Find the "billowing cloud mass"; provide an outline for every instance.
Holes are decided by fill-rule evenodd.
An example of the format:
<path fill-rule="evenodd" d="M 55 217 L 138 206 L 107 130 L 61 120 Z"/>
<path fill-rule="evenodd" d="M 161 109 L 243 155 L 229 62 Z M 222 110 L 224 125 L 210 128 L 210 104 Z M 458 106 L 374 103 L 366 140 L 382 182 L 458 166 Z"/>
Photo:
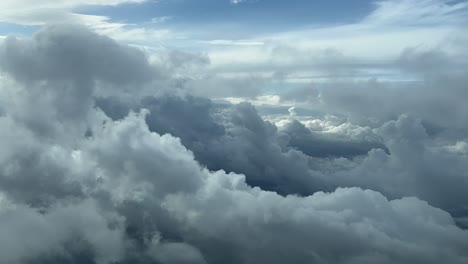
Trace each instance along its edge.
<path fill-rule="evenodd" d="M 296 102 L 298 108 L 282 114 L 265 116 L 251 103 L 236 104 L 196 96 L 177 73 L 186 66 L 185 60 L 206 64 L 210 61 L 183 53 L 172 53 L 155 62 L 142 50 L 124 45 L 79 26 L 46 26 L 30 39 L 6 38 L 0 43 L 0 141 L 0 263 L 22 264 L 63 263 L 117 264 L 138 263 L 179 264 L 188 263 L 468 263 L 467 203 L 468 173 L 468 141 L 463 136 L 467 128 L 464 102 L 466 74 L 464 70 L 426 74 L 418 65 L 432 61 L 434 55 L 409 51 L 401 55 L 401 67 L 425 76 L 424 82 L 401 87 L 387 87 L 376 82 L 354 84 L 356 89 L 346 89 L 342 83 L 331 88 L 309 87 L 281 94 L 280 103 Z M 307 118 L 298 114 L 307 103 L 316 106 Z M 435 53 L 437 62 L 449 55 Z"/>

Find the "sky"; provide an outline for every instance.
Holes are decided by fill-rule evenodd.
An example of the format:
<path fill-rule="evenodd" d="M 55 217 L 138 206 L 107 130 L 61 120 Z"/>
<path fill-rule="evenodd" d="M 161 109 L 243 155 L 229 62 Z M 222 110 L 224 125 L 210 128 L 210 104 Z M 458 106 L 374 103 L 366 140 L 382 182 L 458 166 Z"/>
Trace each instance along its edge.
<path fill-rule="evenodd" d="M 346 1 L 218 1 L 165 0 L 157 1 L 130 0 L 74 1 L 40 1 L 34 4 L 26 0 L 16 1 L 3 1 L 0 16 L 0 35 L 17 34 L 30 37 L 40 26 L 50 23 L 79 23 L 87 25 L 96 31 L 128 44 L 138 45 L 157 52 L 161 50 L 174 49 L 205 54 L 211 62 L 204 72 L 208 71 L 218 76 L 235 76 L 266 78 L 276 75 L 284 76 L 290 87 L 297 87 L 296 83 L 325 82 L 330 75 L 354 79 L 368 79 L 372 77 L 391 82 L 414 81 L 418 77 L 400 73 L 394 63 L 405 49 L 429 49 L 438 48 L 450 53 L 458 52 L 456 45 L 458 34 L 464 31 L 467 18 L 467 5 L 465 1 Z M 262 88 L 268 91 L 275 85 L 270 82 Z"/>
<path fill-rule="evenodd" d="M 23 264 L 188 264 L 315 263 L 319 264 L 468 263 L 468 62 L 468 1 L 443 0 L 304 1 L 300 0 L 4 0 L 0 1 L 0 237 L 0 263 Z"/>

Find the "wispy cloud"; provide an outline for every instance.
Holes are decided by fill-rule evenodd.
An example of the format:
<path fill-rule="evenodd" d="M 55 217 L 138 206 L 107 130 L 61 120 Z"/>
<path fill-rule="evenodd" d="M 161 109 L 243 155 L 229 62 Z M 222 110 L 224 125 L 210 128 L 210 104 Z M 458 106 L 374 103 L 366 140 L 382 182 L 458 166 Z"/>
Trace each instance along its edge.
<path fill-rule="evenodd" d="M 258 41 L 238 40 L 208 40 L 206 41 L 200 41 L 200 43 L 212 45 L 224 45 L 231 46 L 229 45 L 236 46 L 260 46 L 265 44 L 264 42 Z"/>

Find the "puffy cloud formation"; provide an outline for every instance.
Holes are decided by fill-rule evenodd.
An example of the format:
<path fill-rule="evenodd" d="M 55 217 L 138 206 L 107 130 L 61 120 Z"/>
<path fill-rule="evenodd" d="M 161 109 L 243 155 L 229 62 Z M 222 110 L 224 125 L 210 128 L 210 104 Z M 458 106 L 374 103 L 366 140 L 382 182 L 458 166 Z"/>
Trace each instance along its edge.
<path fill-rule="evenodd" d="M 373 128 L 343 123 L 328 130 L 319 131 L 290 118 L 281 128 L 263 119 L 251 104 L 222 104 L 189 95 L 160 94 L 160 78 L 172 78 L 170 74 L 150 63 L 144 53 L 78 27 L 70 26 L 45 27 L 31 39 L 8 38 L 0 44 L 1 90 L 0 132 L 2 143 L 0 154 L 0 263 L 119 263 L 402 263 L 466 263 L 468 259 L 468 231 L 461 229 L 448 212 L 463 209 L 466 148 L 462 141 L 452 145 L 439 144 L 429 135 L 420 119 L 404 115 Z M 128 89 L 147 89 L 154 85 L 155 97 L 128 98 Z"/>
<path fill-rule="evenodd" d="M 211 170 L 223 169 L 229 172 L 242 173 L 246 175 L 248 184 L 284 194 L 297 194 L 308 195 L 321 190 L 332 191 L 336 188 L 345 186 L 350 187 L 358 186 L 380 191 L 389 197 L 395 198 L 414 195 L 456 214 L 466 211 L 466 204 L 459 202 L 467 199 L 465 190 L 468 186 L 467 168 L 463 140 L 450 144 L 449 137 L 431 136 L 421 120 L 408 115 L 401 115 L 395 120 L 387 121 L 375 128 L 352 125 L 338 121 L 318 127 L 308 127 L 293 118 L 286 120 L 285 124 L 279 128 L 269 122 L 262 119 L 252 105 L 245 103 L 236 105 L 215 103 L 207 99 L 193 97 L 163 96 L 156 98 L 144 98 L 140 103 L 133 105 L 113 99 L 99 99 L 98 104 L 108 115 L 115 119 L 124 118 L 131 108 L 136 110 L 142 107 L 150 110 L 147 120 L 150 130 L 163 134 L 167 133 L 179 137 L 184 145 L 193 151 L 195 158 Z"/>

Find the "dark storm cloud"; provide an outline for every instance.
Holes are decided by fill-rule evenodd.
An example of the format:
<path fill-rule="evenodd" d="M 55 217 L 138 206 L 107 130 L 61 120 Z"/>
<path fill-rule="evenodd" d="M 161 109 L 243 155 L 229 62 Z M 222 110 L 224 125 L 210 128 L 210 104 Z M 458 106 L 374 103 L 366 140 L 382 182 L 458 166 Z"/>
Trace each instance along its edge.
<path fill-rule="evenodd" d="M 133 108 L 146 107 L 152 112 L 146 119 L 151 130 L 162 134 L 167 133 L 180 137 L 183 144 L 193 151 L 195 159 L 212 170 L 223 169 L 227 171 L 246 174 L 248 184 L 284 194 L 311 194 L 318 190 L 331 190 L 340 186 L 360 186 L 380 191 L 392 198 L 415 195 L 454 213 L 464 209 L 466 204 L 459 202 L 467 199 L 464 189 L 468 187 L 468 179 L 466 175 L 466 156 L 451 150 L 451 145 L 440 144 L 438 139 L 431 138 L 420 119 L 402 115 L 395 121 L 388 121 L 377 129 L 357 127 L 358 134 L 353 130 L 336 133 L 321 133 L 310 130 L 296 120 L 291 121 L 279 130 L 269 122 L 263 121 L 250 104 L 228 105 L 216 104 L 207 99 L 192 97 L 165 96 L 157 98 L 147 98 L 139 105 Z M 101 100 L 97 103 L 111 116 L 118 118 L 112 111 L 120 107 L 120 119 L 127 113 L 124 102 L 119 104 L 114 100 Z M 341 159 L 347 157 L 353 159 Z"/>
<path fill-rule="evenodd" d="M 189 152 L 180 144 L 179 140 L 169 135 L 160 136 L 149 131 L 143 115 L 133 115 L 122 120 L 109 123 L 81 148 L 81 159 L 89 161 L 88 166 L 97 170 L 101 183 L 99 189 L 108 193 L 117 204 L 121 201 L 132 201 L 145 209 L 139 225 L 142 241 L 139 251 L 142 255 L 155 256 L 159 259 L 172 256 L 180 258 L 184 255 L 196 263 L 256 263 L 260 262 L 283 263 L 289 259 L 297 263 L 321 262 L 328 263 L 347 263 L 367 261 L 385 263 L 438 262 L 445 260 L 455 263 L 465 261 L 466 233 L 455 227 L 450 215 L 415 198 L 389 201 L 379 193 L 355 188 L 338 190 L 332 193 L 319 193 L 305 198 L 294 196 L 283 197 L 276 194 L 249 187 L 243 175 L 227 174 L 222 171 L 210 172 L 200 167 Z M 179 254 L 175 255 L 161 249 L 172 246 L 173 242 L 159 242 L 163 233 L 160 216 L 151 217 L 160 209 L 177 224 L 178 242 Z M 119 171 L 119 177 L 115 176 L 115 164 L 119 162 L 126 164 Z M 152 163 L 141 162 L 143 156 L 151 157 Z M 179 181 L 181 185 L 162 185 L 168 182 Z M 175 259 L 165 263 L 178 263 Z M 156 221 L 152 229 L 150 221 Z M 161 243 L 165 246 L 153 246 Z"/>
<path fill-rule="evenodd" d="M 161 134 L 168 133 L 181 138 L 182 143 L 194 152 L 196 159 L 211 170 L 223 169 L 229 172 L 243 173 L 247 176 L 247 180 L 250 184 L 285 194 L 294 193 L 310 194 L 315 191 L 332 188 L 326 185 L 319 172 L 315 172 L 310 168 L 308 155 L 314 157 L 344 157 L 351 158 L 361 155 L 365 155 L 374 148 L 388 149 L 377 139 L 355 139 L 344 134 L 335 135 L 312 132 L 297 121 L 293 121 L 286 127 L 279 131 L 274 125 L 261 119 L 254 107 L 249 104 L 242 104 L 236 105 L 215 103 L 208 99 L 196 97 L 162 96 L 162 97 L 145 97 L 139 105 L 132 105 L 113 98 L 101 98 L 97 100 L 97 105 L 103 109 L 106 114 L 115 119 L 124 118 L 130 109 L 148 108 L 150 112 L 147 121 L 151 130 Z"/>
<path fill-rule="evenodd" d="M 315 134 L 294 122 L 282 129 L 262 119 L 251 104 L 216 104 L 207 99 L 169 94 L 143 98 L 129 98 L 119 85 L 134 84 L 135 89 L 152 84 L 157 75 L 148 74 L 161 70 L 151 64 L 141 52 L 80 28 L 65 26 L 45 27 L 33 40 L 9 40 L 0 45 L 2 114 L 0 118 L 1 149 L 0 154 L 0 263 L 34 263 L 147 264 L 212 263 L 465 263 L 468 259 L 468 232 L 459 228 L 450 214 L 427 203 L 423 199 L 449 207 L 464 197 L 460 191 L 463 187 L 462 161 L 465 145 L 433 145 L 419 119 L 403 115 L 376 128 L 351 128 L 331 136 Z M 352 158 L 310 156 L 290 146 L 291 138 L 318 140 L 331 153 L 338 156 L 358 150 L 359 155 Z M 115 88 L 109 98 L 98 93 L 101 81 Z M 256 185 L 283 193 L 315 193 L 309 196 L 283 195 L 250 185 Z M 340 185 L 372 187 L 379 191 L 356 188 L 333 188 Z M 406 184 L 400 193 L 391 189 L 400 184 Z M 451 181 L 437 178 L 443 171 Z M 110 68 L 106 62 L 121 64 Z M 450 188 L 459 180 L 459 189 Z M 75 69 L 70 59 L 78 60 Z M 439 168 L 432 175 L 426 172 Z M 97 61 L 90 54 L 98 56 Z"/>
<path fill-rule="evenodd" d="M 246 103 L 237 105 L 223 105 L 215 104 L 208 99 L 193 97 L 164 96 L 157 98 L 146 98 L 134 108 L 145 107 L 152 113 L 146 118 L 150 129 L 160 134 L 168 133 L 181 138 L 182 143 L 195 153 L 195 158 L 211 170 L 225 170 L 229 172 L 243 173 L 247 175 L 249 183 L 261 186 L 266 189 L 278 191 L 282 193 L 309 193 L 313 190 L 320 190 L 313 185 L 324 186 L 310 176 L 307 157 L 300 152 L 292 149 L 283 149 L 276 141 L 278 136 L 276 127 L 268 122 L 263 121 L 252 105 Z M 98 103 L 111 117 L 113 109 L 122 108 L 114 101 L 101 99 Z M 295 181 L 289 181 L 288 177 L 295 177 Z M 126 113 L 120 109 L 119 113 Z"/>
<path fill-rule="evenodd" d="M 374 141 L 355 140 L 344 137 L 336 137 L 336 135 L 330 135 L 314 132 L 305 127 L 303 124 L 296 120 L 293 120 L 282 130 L 290 136 L 289 145 L 300 150 L 307 155 L 314 157 L 345 157 L 350 158 L 361 155 L 366 155 L 371 149 L 384 149 L 388 154 L 388 150 L 383 143 L 378 142 L 378 138 Z"/>

